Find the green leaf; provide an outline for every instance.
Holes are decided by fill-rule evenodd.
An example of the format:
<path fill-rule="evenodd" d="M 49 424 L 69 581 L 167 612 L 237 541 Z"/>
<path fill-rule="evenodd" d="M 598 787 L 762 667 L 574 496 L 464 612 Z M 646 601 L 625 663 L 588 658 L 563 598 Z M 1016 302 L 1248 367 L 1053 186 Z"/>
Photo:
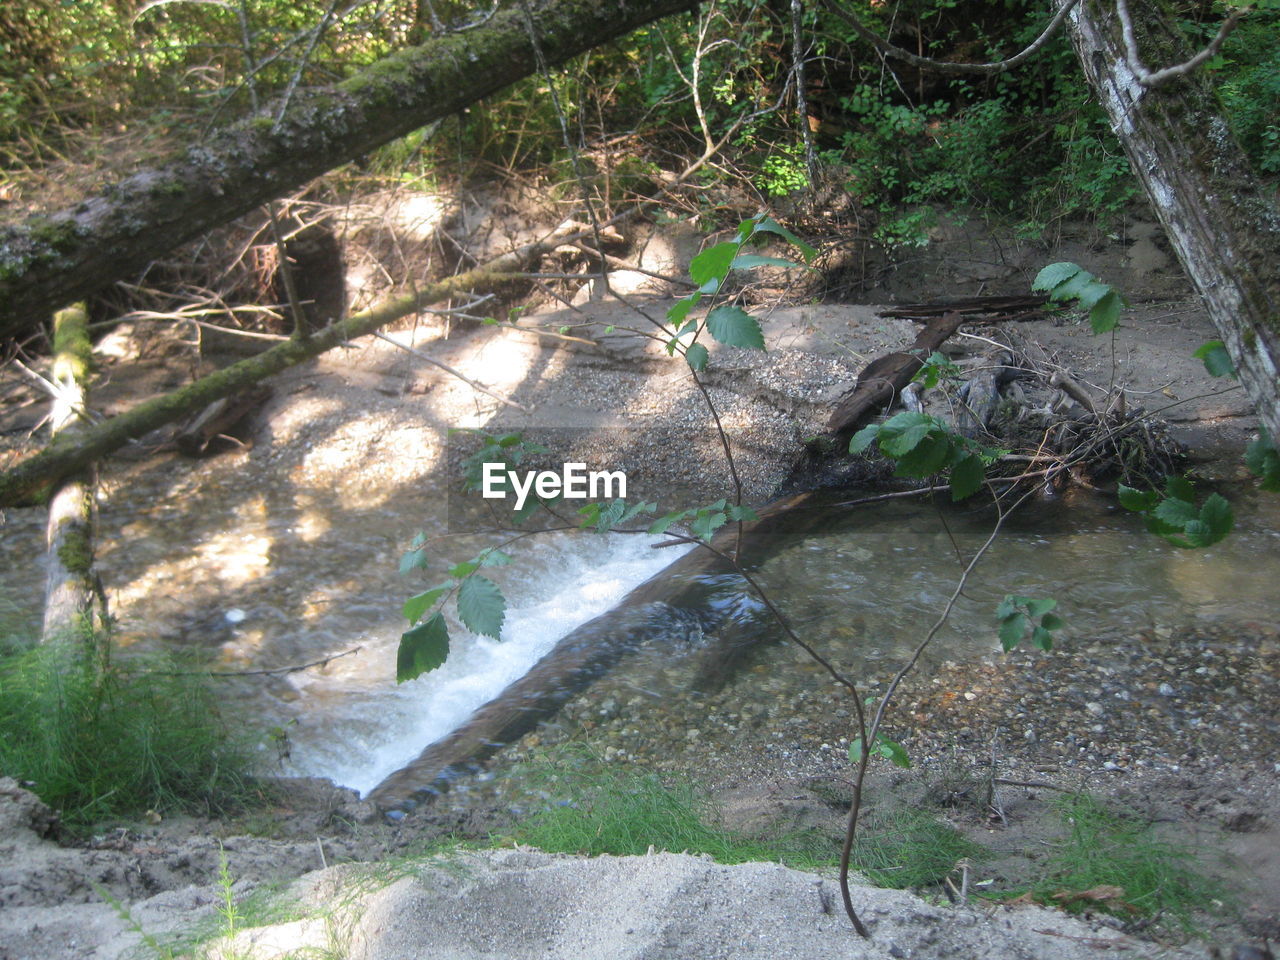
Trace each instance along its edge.
<path fill-rule="evenodd" d="M 685 357 L 688 364 L 693 371 L 700 372 L 706 368 L 709 356 L 707 348 L 701 344 L 696 343 L 689 346 L 686 351 Z"/>
<path fill-rule="evenodd" d="M 1031 641 L 1034 647 L 1046 652 L 1052 650 L 1052 636 L 1048 630 L 1041 626 L 1038 626 L 1033 629 L 1031 636 Z"/>
<path fill-rule="evenodd" d="M 1046 630 L 1052 631 L 1062 629 L 1065 625 L 1065 620 L 1057 614 L 1053 613 L 1046 613 L 1041 619 L 1040 626 Z"/>
<path fill-rule="evenodd" d="M 985 475 L 984 465 L 980 457 L 973 454 L 967 454 L 952 470 L 950 476 L 951 493 L 953 501 L 963 500 L 974 494 L 981 488 Z"/>
<path fill-rule="evenodd" d="M 666 530 L 674 524 L 683 521 L 692 511 L 685 510 L 669 513 L 653 522 L 649 528 L 648 533 L 652 535 L 660 535 L 666 532 Z"/>
<path fill-rule="evenodd" d="M 738 256 L 732 261 L 731 268 L 737 270 L 744 270 L 764 266 L 772 266 L 799 269 L 803 266 L 792 261 L 780 258 L 750 254 L 743 254 Z"/>
<path fill-rule="evenodd" d="M 1161 501 L 1151 513 L 1154 517 L 1177 528 L 1185 528 L 1188 523 L 1199 520 L 1199 512 L 1193 504 L 1183 500 L 1169 498 Z"/>
<path fill-rule="evenodd" d="M 1028 615 L 1032 618 L 1038 618 L 1057 607 L 1057 599 L 1049 598 L 1030 599 L 1026 604 Z"/>
<path fill-rule="evenodd" d="M 1006 595 L 996 608 L 996 615 L 999 620 L 1005 620 L 1012 616 L 1018 612 L 1019 605 L 1026 602 L 1028 598 L 1011 595 Z"/>
<path fill-rule="evenodd" d="M 455 565 L 448 570 L 449 575 L 454 578 L 460 580 L 467 577 L 475 571 L 480 568 L 480 563 L 476 560 L 462 561 Z"/>
<path fill-rule="evenodd" d="M 849 453 L 855 455 L 863 452 L 876 438 L 880 431 L 880 425 L 870 425 L 860 430 L 851 438 L 849 446 Z"/>
<path fill-rule="evenodd" d="M 752 508 L 745 506 L 729 505 L 726 510 L 727 515 L 729 520 L 736 521 L 755 521 L 759 519 L 758 515 Z"/>
<path fill-rule="evenodd" d="M 1096 302 L 1090 311 L 1090 322 L 1092 332 L 1097 335 L 1109 332 L 1117 326 L 1124 304 L 1123 300 L 1118 293 L 1112 290 Z"/>
<path fill-rule="evenodd" d="M 427 610 L 435 604 L 444 593 L 452 586 L 452 582 L 445 582 L 406 600 L 402 608 L 403 614 L 411 625 L 417 622 Z"/>
<path fill-rule="evenodd" d="M 449 638 L 447 628 L 442 613 L 438 612 L 425 622 L 402 635 L 397 654 L 397 683 L 403 683 L 437 668 L 446 661 L 449 651 Z"/>
<path fill-rule="evenodd" d="M 500 639 L 501 626 L 505 618 L 505 600 L 497 585 L 485 577 L 475 574 L 464 581 L 459 588 L 457 603 L 459 617 L 472 632 Z"/>
<path fill-rule="evenodd" d="M 709 539 L 716 529 L 724 525 L 727 521 L 726 514 L 721 510 L 704 509 L 698 511 L 689 529 L 694 537 L 705 540 Z"/>
<path fill-rule="evenodd" d="M 428 554 L 424 548 L 420 548 L 411 550 L 402 555 L 399 565 L 399 574 L 405 575 L 411 572 L 415 569 L 426 567 Z"/>
<path fill-rule="evenodd" d="M 1008 652 L 1018 646 L 1025 634 L 1028 626 L 1028 621 L 1024 613 L 1018 612 L 1002 620 L 998 633 L 1004 651 Z"/>
<path fill-rule="evenodd" d="M 1050 291 L 1082 270 L 1078 265 L 1068 262 L 1059 262 L 1048 265 L 1041 270 L 1031 284 L 1031 289 L 1035 291 Z"/>
<path fill-rule="evenodd" d="M 1202 360 L 1206 370 L 1212 376 L 1216 377 L 1229 376 L 1233 379 L 1237 378 L 1237 373 L 1224 344 L 1221 340 L 1214 340 L 1205 343 L 1194 352 L 1193 356 Z"/>
<path fill-rule="evenodd" d="M 667 317 L 674 326 L 679 326 L 685 319 L 691 310 L 702 300 L 702 292 L 696 292 L 681 299 L 668 310 Z"/>
<path fill-rule="evenodd" d="M 1262 490 L 1270 492 L 1280 492 L 1280 452 L 1264 430 L 1259 439 L 1248 444 L 1245 451 L 1244 461 L 1248 470 L 1261 481 L 1259 485 Z"/>
<path fill-rule="evenodd" d="M 1209 496 L 1201 509 L 1199 518 L 1206 526 L 1211 539 L 1205 546 L 1219 542 L 1230 533 L 1234 525 L 1234 515 L 1230 503 L 1220 495 L 1215 493 Z"/>
<path fill-rule="evenodd" d="M 1086 284 L 1077 296 L 1081 307 L 1091 310 L 1096 304 L 1114 290 L 1112 286 L 1095 279 Z"/>
<path fill-rule="evenodd" d="M 911 768 L 911 762 L 905 749 L 901 744 L 877 735 L 877 752 L 897 766 L 904 768 Z"/>
<path fill-rule="evenodd" d="M 954 447 L 950 436 L 938 434 L 931 432 L 910 451 L 899 458 L 895 475 L 922 478 L 930 477 L 938 473 L 949 459 Z"/>
<path fill-rule="evenodd" d="M 737 306 L 722 305 L 715 308 L 708 313 L 706 320 L 707 329 L 715 339 L 727 345 L 764 350 L 765 343 L 761 329 L 756 319 Z"/>
<path fill-rule="evenodd" d="M 1077 299 L 1095 279 L 1094 275 L 1085 270 L 1081 269 L 1074 274 L 1053 288 L 1050 293 L 1051 300 L 1060 301 Z"/>
<path fill-rule="evenodd" d="M 816 257 L 817 251 L 813 247 L 801 240 L 793 233 L 771 218 L 766 216 L 756 221 L 750 235 L 761 232 L 773 233 L 782 237 L 801 251 L 806 263 L 810 263 Z"/>
<path fill-rule="evenodd" d="M 497 567 L 509 565 L 512 561 L 512 557 L 508 554 L 497 548 L 489 548 L 479 554 L 476 559 L 482 567 Z"/>
<path fill-rule="evenodd" d="M 1159 500 L 1159 494 L 1154 491 L 1142 491 L 1119 483 L 1118 488 L 1118 497 L 1121 504 L 1125 509 L 1136 512 L 1145 512 L 1153 508 Z"/>
<path fill-rule="evenodd" d="M 717 244 L 703 251 L 692 259 L 689 269 L 690 275 L 694 282 L 700 286 L 712 281 L 723 282 L 729 271 L 732 263 L 739 252 L 741 244 L 737 241 L 725 241 Z"/>
<path fill-rule="evenodd" d="M 1171 498 L 1192 502 L 1196 499 L 1194 484 L 1184 475 L 1171 475 L 1166 478 L 1165 494 Z"/>
<path fill-rule="evenodd" d="M 901 457 L 909 453 L 927 436 L 935 429 L 934 423 L 922 415 L 916 414 L 921 419 L 896 425 L 893 420 L 885 424 L 882 430 L 879 443 L 881 450 L 893 457 Z"/>

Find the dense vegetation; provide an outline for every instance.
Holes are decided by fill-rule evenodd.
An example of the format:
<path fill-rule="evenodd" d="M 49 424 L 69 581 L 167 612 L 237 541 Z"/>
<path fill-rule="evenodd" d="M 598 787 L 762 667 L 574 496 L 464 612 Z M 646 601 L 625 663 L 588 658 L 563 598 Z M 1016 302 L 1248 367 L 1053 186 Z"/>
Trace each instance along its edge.
<path fill-rule="evenodd" d="M 598 194 L 610 204 L 637 193 L 652 195 L 661 172 L 679 169 L 707 143 L 733 133 L 716 160 L 699 172 L 704 186 L 731 179 L 764 197 L 783 198 L 813 189 L 828 202 L 847 197 L 869 219 L 875 239 L 889 246 L 924 244 L 931 222 L 943 208 L 976 209 L 1011 220 L 1034 236 L 1069 215 L 1111 219 L 1138 193 L 1126 162 L 1062 37 L 1019 71 L 974 79 L 936 75 L 883 60 L 819 3 L 793 8 L 776 0 L 724 0 L 636 32 L 624 42 L 583 56 L 551 81 L 533 76 L 484 106 L 383 149 L 347 180 L 364 173 L 425 184 L 502 172 L 570 179 L 557 104 Z M 440 29 L 484 17 L 461 2 L 322 3 L 146 4 L 133 0 L 100 0 L 74 4 L 37 0 L 0 9 L 0 168 L 11 213 L 38 207 L 70 183 L 93 184 L 163 149 L 197 140 L 213 127 L 300 86 L 328 84 Z M 891 4 L 859 1 L 850 6 L 898 45 L 943 60 L 982 60 L 1009 56 L 1042 28 L 1051 4 L 1031 1 L 907 0 Z M 1247 19 L 1212 62 L 1229 118 L 1260 172 L 1280 173 L 1280 130 L 1273 109 L 1280 86 L 1280 12 L 1264 9 Z M 1173 5 L 1190 40 L 1202 43 L 1221 19 L 1221 4 L 1184 0 Z M 805 116 L 801 116 L 793 69 L 795 49 L 803 51 Z"/>

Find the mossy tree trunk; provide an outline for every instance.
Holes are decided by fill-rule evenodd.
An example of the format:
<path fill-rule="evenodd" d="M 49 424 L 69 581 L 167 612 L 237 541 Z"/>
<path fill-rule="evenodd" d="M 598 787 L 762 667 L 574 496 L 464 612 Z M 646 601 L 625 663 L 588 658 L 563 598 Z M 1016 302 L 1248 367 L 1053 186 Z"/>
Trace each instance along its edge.
<path fill-rule="evenodd" d="M 1272 437 L 1280 438 L 1280 216 L 1273 196 L 1259 180 L 1228 128 L 1219 103 L 1203 71 L 1194 71 L 1154 87 L 1143 86 L 1126 56 L 1121 27 L 1110 5 L 1083 0 L 1069 16 L 1069 34 L 1088 80 L 1107 113 L 1187 275 L 1194 284 L 1237 369 L 1241 381 Z M 1157 67 L 1185 62 L 1190 52 L 1157 3 L 1138 2 L 1130 5 L 1143 61 Z"/>
<path fill-rule="evenodd" d="M 42 638 L 44 642 L 85 635 L 92 626 L 94 591 L 93 559 L 95 478 L 92 462 L 87 460 L 55 486 L 49 501 L 47 527 L 47 576 Z M 58 389 L 51 413 L 51 447 L 74 444 L 87 425 L 84 420 L 92 355 L 85 304 L 79 303 L 56 313 L 53 322 L 53 381 Z"/>
<path fill-rule="evenodd" d="M 83 430 L 79 435 L 51 445 L 46 449 L 0 474 L 0 507 L 26 503 L 55 488 L 63 480 L 138 437 L 199 410 L 220 398 L 232 395 L 272 375 L 375 330 L 432 303 L 477 292 L 495 292 L 512 283 L 511 272 L 525 269 L 563 241 L 559 232 L 545 242 L 527 245 L 492 261 L 484 267 L 440 281 L 411 294 L 388 300 L 366 311 L 330 325 L 305 339 L 290 339 L 265 352 L 208 375 L 179 390 L 145 401 L 123 414 Z"/>
<path fill-rule="evenodd" d="M 536 71 L 537 61 L 523 11 L 516 5 L 473 29 L 443 35 L 390 56 L 348 80 L 327 89 L 296 93 L 278 124 L 273 107 L 193 144 L 164 164 L 140 171 L 72 208 L 0 229 L 0 338 L 26 330 L 57 309 L 134 273 L 171 249 L 381 145 L 463 109 Z M 660 17 L 697 7 L 697 0 L 547 0 L 531 3 L 540 46 L 548 63 L 555 64 L 608 42 Z"/>

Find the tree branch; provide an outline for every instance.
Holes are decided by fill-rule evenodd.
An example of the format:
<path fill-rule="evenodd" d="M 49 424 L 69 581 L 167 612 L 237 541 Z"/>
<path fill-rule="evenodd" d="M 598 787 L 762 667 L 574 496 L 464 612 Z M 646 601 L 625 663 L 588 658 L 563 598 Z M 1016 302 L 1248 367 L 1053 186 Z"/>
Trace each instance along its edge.
<path fill-rule="evenodd" d="M 1189 73 L 1217 54 L 1228 36 L 1235 28 L 1242 17 L 1246 15 L 1247 9 L 1234 8 L 1223 22 L 1217 34 L 1209 44 L 1183 63 L 1163 68 L 1153 72 L 1143 63 L 1137 44 L 1133 23 L 1126 0 L 1116 0 L 1116 8 L 1121 27 L 1127 62 L 1139 83 L 1150 88 L 1158 86 L 1174 78 Z"/>

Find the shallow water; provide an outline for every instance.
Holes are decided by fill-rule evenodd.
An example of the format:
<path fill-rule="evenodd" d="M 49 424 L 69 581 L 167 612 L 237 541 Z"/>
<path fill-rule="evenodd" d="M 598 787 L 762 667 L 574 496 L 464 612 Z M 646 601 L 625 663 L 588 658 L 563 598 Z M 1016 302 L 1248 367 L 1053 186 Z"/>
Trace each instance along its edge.
<path fill-rule="evenodd" d="M 407 494 L 363 506 L 289 488 L 194 480 L 190 483 L 139 482 L 117 488 L 102 517 L 101 571 L 120 619 L 122 643 L 198 648 L 229 671 L 284 668 L 360 648 L 319 668 L 221 681 L 227 713 L 284 733 L 283 773 L 325 776 L 364 791 L 407 762 L 519 676 L 571 628 L 610 608 L 629 590 L 677 558 L 673 550 L 650 550 L 646 537 L 557 535 L 520 544 L 514 565 L 494 571 L 510 602 L 502 643 L 472 636 L 454 623 L 451 658 L 443 669 L 407 685 L 395 685 L 395 648 L 405 624 L 398 609 L 406 597 L 439 578 L 400 577 L 396 562 L 415 532 L 445 530 L 438 499 Z M 1063 638 L 1126 636 L 1144 630 L 1176 631 L 1199 624 L 1280 619 L 1274 588 L 1280 577 L 1280 505 L 1243 492 L 1234 496 L 1240 525 L 1227 541 L 1206 551 L 1181 551 L 1146 533 L 1137 518 L 1099 499 L 1037 506 L 1014 515 L 972 579 L 930 656 L 959 659 L 997 649 L 993 609 L 1005 593 L 1055 597 L 1068 624 Z M 953 589 L 966 557 L 986 539 L 992 523 L 986 510 L 892 502 L 871 507 L 825 509 L 821 534 L 782 545 L 758 573 L 803 637 L 856 674 L 901 661 L 928 630 Z M 41 519 L 37 511 L 12 511 L 0 532 L 1 602 L 10 629 L 31 629 L 38 619 L 42 588 L 38 562 Z M 716 673 L 715 653 L 695 651 L 686 661 L 664 654 L 623 667 L 632 686 L 651 696 L 705 682 Z M 779 634 L 755 603 L 738 613 L 744 620 L 723 633 L 729 644 L 751 641 L 748 662 L 780 664 L 804 657 L 791 646 L 764 643 Z M 475 553 L 477 541 L 441 539 L 437 547 L 450 563 Z M 271 747 L 264 746 L 264 761 L 275 769 Z"/>

